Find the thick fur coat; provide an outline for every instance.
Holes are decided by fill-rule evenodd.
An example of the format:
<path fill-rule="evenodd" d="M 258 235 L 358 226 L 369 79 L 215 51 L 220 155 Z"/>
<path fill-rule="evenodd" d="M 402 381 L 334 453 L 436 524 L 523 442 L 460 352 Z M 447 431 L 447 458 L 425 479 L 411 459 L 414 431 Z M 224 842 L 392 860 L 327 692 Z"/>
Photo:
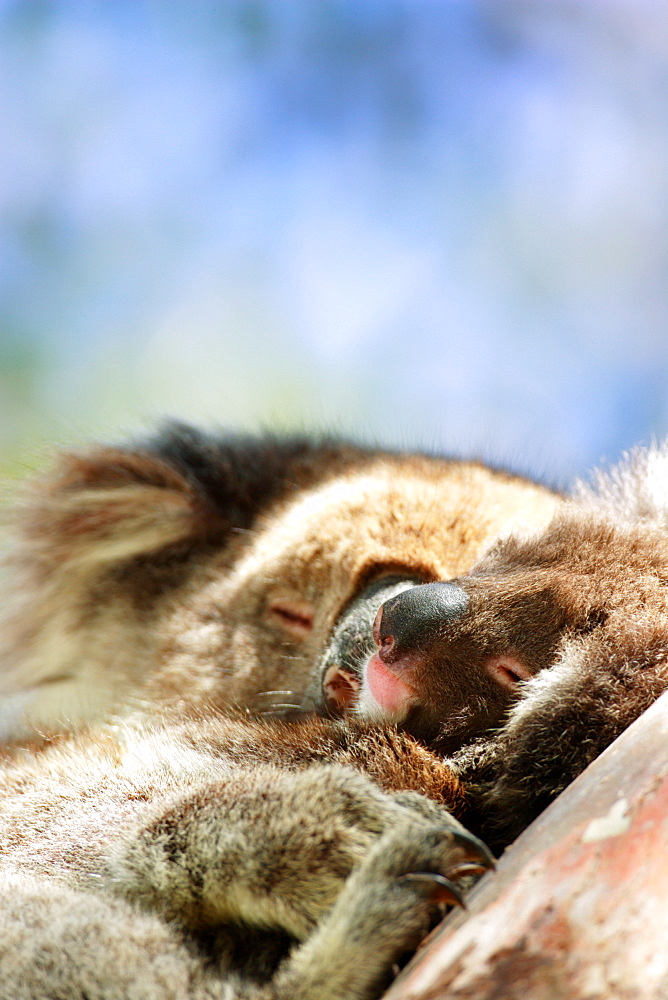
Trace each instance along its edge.
<path fill-rule="evenodd" d="M 391 976 L 392 965 L 420 942 L 440 904 L 460 899 L 454 879 L 489 866 L 490 858 L 482 844 L 464 832 L 441 802 L 457 808 L 461 792 L 449 767 L 405 737 L 316 722 L 292 725 L 243 723 L 209 714 L 188 721 L 149 728 L 127 726 L 71 738 L 22 759 L 8 759 L 0 773 L 4 799 L 0 819 L 2 907 L 0 911 L 0 997 L 5 1000 L 324 1000 L 376 997 Z"/>
<path fill-rule="evenodd" d="M 489 854 L 453 817 L 463 809 L 463 791 L 450 765 L 404 734 L 346 721 L 249 722 L 244 712 L 307 714 L 323 709 L 319 667 L 336 621 L 356 595 L 400 579 L 404 586 L 465 571 L 501 533 L 546 522 L 559 500 L 536 484 L 471 463 L 385 453 L 329 442 L 221 439 L 176 426 L 147 443 L 62 457 L 54 471 L 30 485 L 17 515 L 2 636 L 2 708 L 7 745 L 0 822 L 5 906 L 0 925 L 0 997 L 15 1000 L 201 997 L 343 1000 L 377 996 L 396 962 L 420 940 L 440 906 L 460 900 L 456 879 L 489 866 Z"/>
<path fill-rule="evenodd" d="M 218 437 L 174 425 L 153 439 L 120 448 L 101 448 L 62 457 L 52 472 L 30 484 L 18 509 L 0 633 L 0 702 L 6 737 L 76 727 L 129 709 L 207 705 L 267 711 L 286 698 L 279 692 L 295 692 L 299 703 L 319 698 L 319 679 L 312 672 L 345 605 L 370 582 L 392 573 L 416 581 L 440 580 L 465 572 L 500 534 L 549 521 L 558 498 L 529 481 L 473 463 L 377 451 L 331 441 Z"/>
<path fill-rule="evenodd" d="M 468 789 L 467 822 L 498 849 L 508 844 L 539 812 L 668 687 L 668 449 L 638 450 L 611 472 L 597 474 L 593 487 L 579 486 L 573 498 L 560 506 L 548 527 L 532 535 L 512 537 L 496 543 L 471 571 L 448 582 L 405 590 L 384 603 L 363 642 L 358 621 L 357 656 L 346 660 L 346 616 L 340 621 L 322 670 L 324 687 L 336 663 L 343 664 L 343 711 L 399 726 L 448 758 Z M 355 618 L 354 606 L 346 614 Z"/>
<path fill-rule="evenodd" d="M 490 864 L 485 848 L 457 820 L 503 846 L 668 685 L 665 587 L 668 576 L 664 483 L 668 458 L 661 450 L 642 452 L 567 503 L 524 481 L 474 465 L 374 453 L 336 444 L 222 442 L 179 428 L 144 446 L 71 458 L 33 488 L 20 517 L 12 604 L 6 620 L 5 727 L 9 742 L 3 774 L 2 877 L 6 905 L 0 928 L 0 997 L 21 999 L 213 997 L 285 1000 L 369 1000 L 379 994 L 394 965 L 426 932 L 439 906 L 458 901 L 458 880 Z M 284 700 L 298 713 L 339 715 L 340 719 L 260 723 L 231 717 L 241 708 L 271 712 Z M 43 732 L 95 728 L 41 742 Z"/>

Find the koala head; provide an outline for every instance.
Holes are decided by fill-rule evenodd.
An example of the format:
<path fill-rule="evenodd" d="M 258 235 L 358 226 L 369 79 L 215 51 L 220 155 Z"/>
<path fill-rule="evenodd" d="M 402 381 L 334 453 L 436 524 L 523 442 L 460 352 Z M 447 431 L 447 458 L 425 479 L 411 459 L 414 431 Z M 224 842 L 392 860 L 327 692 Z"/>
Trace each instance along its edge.
<path fill-rule="evenodd" d="M 469 572 L 444 582 L 388 581 L 357 596 L 340 617 L 321 663 L 321 702 L 333 714 L 353 714 L 397 725 L 449 755 L 493 732 L 528 730 L 532 713 L 544 723 L 552 711 L 552 726 L 566 705 L 589 705 L 593 690 L 619 683 L 620 671 L 642 673 L 643 665 L 665 654 L 668 637 L 668 540 L 664 532 L 645 524 L 622 525 L 610 517 L 594 516 L 585 506 L 574 502 L 562 507 L 549 527 L 530 538 L 510 538 L 500 542 Z M 648 703 L 646 691 L 638 702 L 635 694 L 625 702 L 631 712 Z M 653 671 L 653 690 L 666 683 L 665 669 L 660 677 Z"/>
<path fill-rule="evenodd" d="M 154 438 L 117 447 L 97 447 L 61 456 L 51 471 L 29 483 L 17 511 L 0 634 L 0 729 L 11 736 L 26 725 L 42 729 L 74 728 L 119 712 L 212 707 L 263 713 L 283 704 L 302 710 L 320 701 L 319 664 L 342 608 L 390 578 L 422 583 L 464 574 L 498 536 L 520 523 L 545 524 L 560 501 L 555 494 L 527 480 L 471 462 L 371 449 L 339 441 L 207 434 L 182 425 L 171 425 Z"/>

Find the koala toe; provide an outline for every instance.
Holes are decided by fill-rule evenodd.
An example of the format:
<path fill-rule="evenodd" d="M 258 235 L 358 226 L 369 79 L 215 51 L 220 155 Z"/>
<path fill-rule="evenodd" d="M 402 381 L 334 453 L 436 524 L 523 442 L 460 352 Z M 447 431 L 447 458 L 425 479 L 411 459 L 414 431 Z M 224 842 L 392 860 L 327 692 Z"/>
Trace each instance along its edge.
<path fill-rule="evenodd" d="M 465 897 L 458 887 L 452 880 L 438 874 L 427 872 L 413 873 L 400 877 L 399 882 L 404 881 L 410 883 L 412 887 L 424 892 L 425 900 L 432 904 L 441 904 L 451 906 L 459 906 L 466 909 Z"/>
<path fill-rule="evenodd" d="M 309 1000 L 314 994 L 323 1000 L 370 1000 L 379 996 L 396 972 L 396 967 L 413 951 L 443 913 L 444 906 L 464 906 L 464 889 L 458 883 L 461 878 L 493 867 L 494 861 L 486 846 L 445 815 L 439 823 L 430 821 L 418 813 L 406 813 L 381 835 L 364 860 L 350 875 L 332 910 L 313 935 L 294 955 L 281 978 L 280 1000 L 289 995 L 292 1000 Z"/>

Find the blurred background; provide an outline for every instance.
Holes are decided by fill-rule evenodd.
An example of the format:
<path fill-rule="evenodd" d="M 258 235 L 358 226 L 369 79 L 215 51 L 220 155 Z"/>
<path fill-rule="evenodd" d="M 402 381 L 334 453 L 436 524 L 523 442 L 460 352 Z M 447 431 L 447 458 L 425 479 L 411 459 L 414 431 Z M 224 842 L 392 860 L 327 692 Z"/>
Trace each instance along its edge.
<path fill-rule="evenodd" d="M 476 455 L 564 484 L 601 459 L 668 431 L 668 7 L 663 0 L 214 0 L 0 1 L 0 460 L 11 477 L 39 464 L 48 447 L 98 437 L 111 441 L 170 414 L 233 428 L 326 429 L 374 442 Z"/>

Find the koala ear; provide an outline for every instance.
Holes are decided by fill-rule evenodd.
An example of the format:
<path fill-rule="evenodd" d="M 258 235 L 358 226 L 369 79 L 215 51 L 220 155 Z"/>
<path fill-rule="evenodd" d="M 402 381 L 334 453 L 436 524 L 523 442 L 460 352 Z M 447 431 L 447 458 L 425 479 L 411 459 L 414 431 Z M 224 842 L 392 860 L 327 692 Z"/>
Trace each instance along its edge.
<path fill-rule="evenodd" d="M 21 535 L 34 551 L 43 548 L 48 561 L 94 565 L 115 562 L 150 553 L 203 532 L 205 516 L 198 508 L 196 492 L 178 471 L 149 453 L 101 447 L 84 454 L 64 454 L 50 474 L 30 485 L 27 497 L 20 511 Z"/>
<path fill-rule="evenodd" d="M 89 569 L 156 553 L 176 544 L 223 544 L 231 530 L 249 528 L 259 513 L 274 501 L 315 481 L 338 464 L 349 464 L 357 450 L 330 442 L 313 442 L 307 439 L 209 435 L 182 424 L 170 424 L 154 437 L 125 447 L 97 447 L 87 452 L 63 454 L 51 473 L 31 484 L 19 512 L 19 534 L 34 556 L 53 566 L 74 565 Z"/>
<path fill-rule="evenodd" d="M 302 439 L 208 435 L 185 426 L 170 425 L 150 439 L 119 447 L 98 447 L 61 455 L 51 471 L 25 484 L 23 498 L 17 503 L 2 573 L 5 581 L 0 617 L 0 736 L 21 732 L 28 715 L 34 725 L 70 727 L 107 712 L 128 677 L 148 675 L 155 665 L 151 611 L 158 615 L 165 595 L 207 564 L 209 555 L 223 547 L 234 530 L 251 528 L 259 514 L 281 500 L 366 457 L 365 451 L 331 442 Z"/>

